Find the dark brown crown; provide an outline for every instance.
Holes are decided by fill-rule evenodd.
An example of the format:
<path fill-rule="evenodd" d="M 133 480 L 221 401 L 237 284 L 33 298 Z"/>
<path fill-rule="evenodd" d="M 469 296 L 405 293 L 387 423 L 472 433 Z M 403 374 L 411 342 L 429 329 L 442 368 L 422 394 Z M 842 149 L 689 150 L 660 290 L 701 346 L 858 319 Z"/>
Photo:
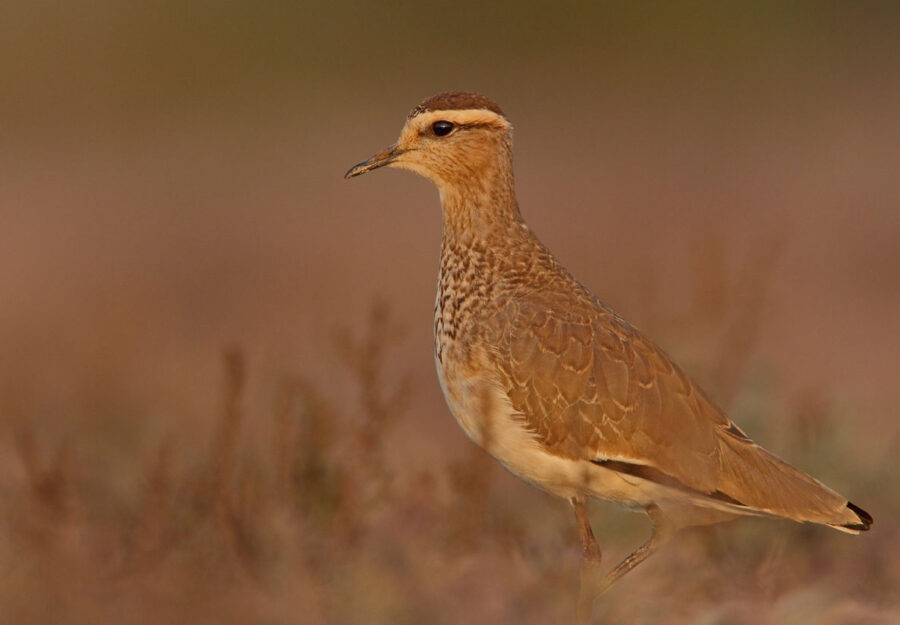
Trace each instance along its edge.
<path fill-rule="evenodd" d="M 408 120 L 427 111 L 478 109 L 491 111 L 505 117 L 503 112 L 495 102 L 478 94 L 466 92 L 443 92 L 425 99 L 410 112 Z"/>

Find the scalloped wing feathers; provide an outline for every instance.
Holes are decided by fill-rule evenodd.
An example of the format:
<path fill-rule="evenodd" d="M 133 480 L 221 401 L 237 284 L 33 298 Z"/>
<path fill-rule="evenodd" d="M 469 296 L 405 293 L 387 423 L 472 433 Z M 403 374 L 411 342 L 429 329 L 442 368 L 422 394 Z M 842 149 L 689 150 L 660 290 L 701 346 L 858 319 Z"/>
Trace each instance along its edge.
<path fill-rule="evenodd" d="M 763 449 L 750 440 L 662 350 L 597 300 L 559 307 L 538 294 L 509 299 L 502 316 L 504 328 L 496 348 L 497 368 L 514 409 L 521 413 L 525 425 L 551 454 L 597 462 L 612 460 L 653 467 L 685 489 L 738 502 L 742 506 L 795 519 L 826 523 L 850 523 L 858 520 L 842 496 Z"/>

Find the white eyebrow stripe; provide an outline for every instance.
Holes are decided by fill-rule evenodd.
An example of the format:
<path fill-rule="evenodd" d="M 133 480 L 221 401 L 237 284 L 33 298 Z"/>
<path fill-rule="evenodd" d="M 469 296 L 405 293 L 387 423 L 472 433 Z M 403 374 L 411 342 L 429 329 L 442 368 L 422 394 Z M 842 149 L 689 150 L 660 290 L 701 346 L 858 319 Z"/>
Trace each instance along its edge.
<path fill-rule="evenodd" d="M 411 119 L 410 123 L 419 128 L 426 128 L 438 121 L 448 121 L 461 126 L 472 125 L 491 125 L 505 127 L 511 127 L 508 121 L 502 116 L 486 109 L 461 109 L 457 110 L 448 110 L 430 111 L 419 114 Z"/>

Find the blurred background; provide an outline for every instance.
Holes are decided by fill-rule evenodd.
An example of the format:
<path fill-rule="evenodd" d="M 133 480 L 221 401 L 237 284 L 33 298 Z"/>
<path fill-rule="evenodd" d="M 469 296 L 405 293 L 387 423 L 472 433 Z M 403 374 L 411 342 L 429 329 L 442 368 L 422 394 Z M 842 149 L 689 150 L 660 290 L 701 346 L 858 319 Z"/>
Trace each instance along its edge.
<path fill-rule="evenodd" d="M 455 2 L 41 2 L 2 0 L 0 7 L 0 620 L 6 623 L 507 623 L 567 622 L 574 613 L 579 553 L 570 507 L 510 477 L 466 440 L 444 405 L 434 373 L 430 334 L 440 235 L 438 194 L 426 180 L 392 170 L 344 182 L 347 168 L 394 141 L 410 107 L 439 90 L 473 90 L 495 99 L 515 124 L 517 190 L 522 212 L 538 235 L 587 286 L 672 353 L 753 438 L 847 495 L 876 518 L 871 533 L 853 538 L 824 528 L 751 520 L 686 533 L 597 602 L 598 623 L 900 623 L 900 490 L 896 478 L 900 433 L 900 12 L 895 2 L 617 3 Z M 599 502 L 590 511 L 609 566 L 646 538 L 647 519 Z"/>

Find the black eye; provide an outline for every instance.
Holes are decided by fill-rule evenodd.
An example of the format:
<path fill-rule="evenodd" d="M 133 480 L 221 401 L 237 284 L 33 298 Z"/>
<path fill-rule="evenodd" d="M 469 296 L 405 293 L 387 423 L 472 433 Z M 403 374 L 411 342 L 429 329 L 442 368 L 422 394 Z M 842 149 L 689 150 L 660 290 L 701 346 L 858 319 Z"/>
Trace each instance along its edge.
<path fill-rule="evenodd" d="M 442 137 L 447 135 L 454 129 L 454 124 L 450 122 L 446 121 L 438 121 L 432 124 L 432 130 L 435 136 Z"/>

